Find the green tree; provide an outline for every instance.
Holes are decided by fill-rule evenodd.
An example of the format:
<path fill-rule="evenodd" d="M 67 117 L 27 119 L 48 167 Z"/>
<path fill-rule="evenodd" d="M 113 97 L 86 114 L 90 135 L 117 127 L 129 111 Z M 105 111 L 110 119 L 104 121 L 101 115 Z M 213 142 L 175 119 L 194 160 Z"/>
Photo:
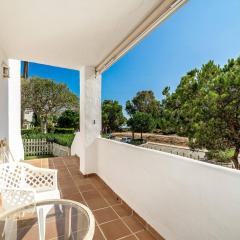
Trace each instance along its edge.
<path fill-rule="evenodd" d="M 126 109 L 127 113 L 131 116 L 137 112 L 141 112 L 150 114 L 154 119 L 157 119 L 159 117 L 160 111 L 160 103 L 155 97 L 153 91 L 141 91 L 136 94 L 136 95 L 131 101 L 127 101 L 126 104 Z"/>
<path fill-rule="evenodd" d="M 108 100 L 104 100 L 102 104 L 102 128 L 104 133 L 110 133 L 114 131 L 118 131 L 121 126 L 125 123 L 125 118 L 123 114 L 122 107 L 118 102 L 119 101 Z"/>
<path fill-rule="evenodd" d="M 151 114 L 146 113 L 142 112 L 135 112 L 130 119 L 129 118 L 127 122 L 128 126 L 131 128 L 133 135 L 133 139 L 134 137 L 134 133 L 136 132 L 140 132 L 141 134 L 141 140 L 142 138 L 142 133 L 147 132 L 151 132 L 155 127 L 155 122 Z"/>
<path fill-rule="evenodd" d="M 42 79 L 38 77 L 34 77 L 28 80 L 25 80 L 24 85 L 22 88 L 22 98 L 24 102 L 24 106 L 32 108 L 34 112 L 39 120 L 41 124 L 41 129 L 43 133 L 47 132 L 48 123 L 52 121 L 54 115 L 56 115 L 64 109 L 77 109 L 79 105 L 79 100 L 77 96 L 70 91 L 68 87 L 64 84 L 59 84 L 49 79 Z"/>
<path fill-rule="evenodd" d="M 199 70 L 193 70 L 183 77 L 175 92 L 165 99 L 165 110 L 170 111 L 172 116 L 175 120 L 176 131 L 180 134 L 183 134 L 189 138 L 189 145 L 193 148 L 205 148 L 211 151 L 219 151 L 226 150 L 233 147 L 235 150 L 231 159 L 236 169 L 239 169 L 238 157 L 240 148 L 240 100 L 239 96 L 240 90 L 240 58 L 235 60 L 231 60 L 222 68 L 211 61 L 206 64 Z"/>
<path fill-rule="evenodd" d="M 190 138 L 190 144 L 194 147 L 204 147 L 211 150 L 225 150 L 229 148 L 234 148 L 235 150 L 231 159 L 236 169 L 239 169 L 238 157 L 240 148 L 240 99 L 239 95 L 240 91 L 240 58 L 229 61 L 218 75 L 214 77 L 199 89 L 198 97 L 195 101 L 195 107 L 193 111 L 194 116 L 193 121 L 193 134 L 189 136 Z"/>
<path fill-rule="evenodd" d="M 70 110 L 65 110 L 58 119 L 57 122 L 58 127 L 65 128 L 75 128 L 73 129 L 78 130 L 79 128 L 79 112 Z"/>
<path fill-rule="evenodd" d="M 192 120 L 194 116 L 194 111 L 193 107 L 197 98 L 202 98 L 199 95 L 199 89 L 203 88 L 212 78 L 217 77 L 221 70 L 220 67 L 216 65 L 213 61 L 209 61 L 208 63 L 202 66 L 201 70 L 195 69 L 189 71 L 186 75 L 182 77 L 180 83 L 177 88 L 176 91 L 171 94 L 167 91 L 164 93 L 165 97 L 162 102 L 162 121 L 165 125 L 162 126 L 167 128 L 164 130 L 167 132 L 175 132 L 179 134 L 179 135 L 188 136 L 192 133 Z"/>

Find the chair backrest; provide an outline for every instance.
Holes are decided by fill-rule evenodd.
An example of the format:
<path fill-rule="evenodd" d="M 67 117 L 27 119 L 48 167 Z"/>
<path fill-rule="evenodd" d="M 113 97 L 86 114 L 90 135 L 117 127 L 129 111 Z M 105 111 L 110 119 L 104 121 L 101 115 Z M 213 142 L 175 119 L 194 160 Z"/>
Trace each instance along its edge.
<path fill-rule="evenodd" d="M 3 188 L 22 188 L 24 185 L 24 174 L 24 168 L 21 163 L 5 163 L 0 165 L 0 187 Z"/>
<path fill-rule="evenodd" d="M 13 188 L 29 190 L 35 189 L 42 190 L 42 191 L 51 188 L 55 186 L 56 182 L 55 178 L 56 178 L 55 172 L 52 170 L 43 169 L 35 167 L 27 163 L 19 162 L 11 162 L 13 163 L 8 163 L 0 164 L 0 188 Z"/>

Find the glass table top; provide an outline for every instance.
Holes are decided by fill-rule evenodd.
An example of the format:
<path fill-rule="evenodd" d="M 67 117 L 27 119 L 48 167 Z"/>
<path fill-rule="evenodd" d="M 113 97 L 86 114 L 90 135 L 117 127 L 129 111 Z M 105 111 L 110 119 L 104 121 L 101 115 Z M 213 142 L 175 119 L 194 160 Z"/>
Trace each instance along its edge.
<path fill-rule="evenodd" d="M 11 210 L 0 214 L 0 239 L 9 240 L 36 240 L 68 239 L 77 240 L 84 239 L 88 240 L 93 238 L 95 223 L 92 212 L 84 205 L 73 201 L 61 199 L 62 200 L 50 200 L 38 202 Z"/>

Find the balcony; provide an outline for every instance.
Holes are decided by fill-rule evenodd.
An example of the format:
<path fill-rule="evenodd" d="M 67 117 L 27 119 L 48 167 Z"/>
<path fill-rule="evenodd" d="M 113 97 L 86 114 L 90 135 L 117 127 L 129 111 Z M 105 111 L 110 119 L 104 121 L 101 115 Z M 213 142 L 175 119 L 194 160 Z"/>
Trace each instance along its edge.
<path fill-rule="evenodd" d="M 144 240 L 159 239 L 163 239 L 133 210 L 116 194 L 112 190 L 99 176 L 95 175 L 83 176 L 83 174 L 78 171 L 80 162 L 78 157 L 65 157 L 67 158 L 58 157 L 56 158 L 29 160 L 27 162 L 37 167 L 49 168 L 58 170 L 58 182 L 61 193 L 61 198 L 73 200 L 81 203 L 89 207 L 93 211 L 96 221 L 96 227 L 94 239 L 96 240 L 113 239 L 123 239 L 128 240 L 139 239 Z M 61 228 L 54 226 L 58 223 L 49 225 L 46 238 L 49 239 Z M 25 240 L 30 239 L 34 230 L 34 226 L 33 229 L 29 230 L 24 238 Z"/>
<path fill-rule="evenodd" d="M 97 224 L 95 239 L 204 239 L 209 239 L 209 235 L 214 237 L 210 239 L 237 239 L 240 234 L 237 221 L 240 211 L 240 192 L 237 187 L 239 183 L 240 175 L 239 171 L 217 166 L 168 153 L 147 149 L 105 139 L 98 138 L 95 143 L 96 165 L 96 172 L 85 176 L 78 170 L 82 163 L 77 157 L 63 158 L 55 158 L 47 160 L 33 160 L 28 162 L 40 167 L 55 168 L 59 170 L 58 177 L 59 186 L 61 191 L 61 197 L 78 201 L 89 206 L 95 216 Z"/>
<path fill-rule="evenodd" d="M 71 154 L 78 157 L 35 160 L 28 162 L 37 166 L 49 168 L 55 168 L 59 170 L 58 182 L 62 198 L 68 198 L 85 204 L 91 208 L 95 216 L 97 224 L 95 235 L 95 240 L 168 239 L 193 240 L 214 239 L 240 239 L 239 219 L 240 215 L 240 172 L 235 170 L 212 165 L 172 154 L 134 146 L 100 138 L 101 128 L 101 91 L 102 73 L 127 52 L 157 26 L 186 2 L 185 0 L 155 0 L 143 1 L 139 0 L 125 1 L 118 0 L 60 1 L 8 1 L 4 0 L 0 10 L 0 24 L 1 28 L 0 41 L 0 138 L 6 138 L 15 160 L 20 161 L 24 156 L 20 129 L 21 91 L 20 60 L 28 61 L 80 70 L 80 132 L 76 134 L 71 150 Z M 3 74 L 7 68 L 10 74 Z M 31 234 L 28 239 L 33 239 Z"/>

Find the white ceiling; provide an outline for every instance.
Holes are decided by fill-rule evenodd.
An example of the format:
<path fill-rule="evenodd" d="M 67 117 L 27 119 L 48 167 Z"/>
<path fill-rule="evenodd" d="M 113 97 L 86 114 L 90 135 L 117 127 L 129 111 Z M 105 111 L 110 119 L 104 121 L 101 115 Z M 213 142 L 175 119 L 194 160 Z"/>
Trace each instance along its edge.
<path fill-rule="evenodd" d="M 96 66 L 103 61 L 114 48 L 118 45 L 160 4 L 162 0 L 0 0 L 0 46 L 5 52 L 9 58 L 19 59 L 69 68 L 78 69 L 83 65 L 87 65 Z"/>

